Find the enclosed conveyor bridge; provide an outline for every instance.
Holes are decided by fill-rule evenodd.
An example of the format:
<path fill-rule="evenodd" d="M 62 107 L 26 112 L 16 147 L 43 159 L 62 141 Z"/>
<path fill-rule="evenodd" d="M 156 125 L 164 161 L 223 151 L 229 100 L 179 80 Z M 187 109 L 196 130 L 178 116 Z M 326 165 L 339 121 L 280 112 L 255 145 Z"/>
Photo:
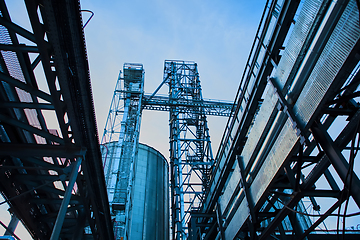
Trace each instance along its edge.
<path fill-rule="evenodd" d="M 360 41 L 359 10 L 357 1 L 329 1 L 325 0 L 285 1 L 272 0 L 267 3 L 240 85 L 236 100 L 237 107 L 233 116 L 228 122 L 215 162 L 215 168 L 211 177 L 209 188 L 200 210 L 192 213 L 190 232 L 190 239 L 287 239 L 335 239 L 344 235 L 345 239 L 359 239 L 359 231 L 351 229 L 346 223 L 359 222 L 356 217 L 359 213 L 360 197 L 359 169 L 354 166 L 358 150 L 360 113 L 359 108 L 359 79 Z"/>

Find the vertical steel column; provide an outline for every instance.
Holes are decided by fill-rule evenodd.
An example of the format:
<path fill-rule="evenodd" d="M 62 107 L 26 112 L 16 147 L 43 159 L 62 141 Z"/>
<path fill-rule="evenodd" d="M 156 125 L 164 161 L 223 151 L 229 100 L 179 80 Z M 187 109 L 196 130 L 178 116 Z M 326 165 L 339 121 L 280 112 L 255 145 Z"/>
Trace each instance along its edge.
<path fill-rule="evenodd" d="M 218 201 L 216 204 L 216 214 L 218 226 L 219 227 L 218 230 L 221 237 L 221 240 L 226 240 L 225 238 L 225 234 L 224 230 L 225 230 L 223 226 L 223 219 L 221 209 L 221 207 Z"/>
<path fill-rule="evenodd" d="M 104 132 L 102 143 L 111 147 L 111 154 L 103 154 L 103 158 L 108 158 L 104 167 L 105 176 L 108 192 L 109 202 L 111 206 L 113 215 L 119 224 L 114 226 L 114 232 L 116 232 L 116 239 L 127 239 L 128 235 L 129 225 L 132 208 L 132 201 L 131 196 L 133 180 L 134 163 L 136 154 L 138 147 L 139 135 L 141 120 L 142 104 L 144 81 L 144 70 L 142 64 L 125 63 L 123 67 L 123 76 L 120 72 L 111 104 Z M 125 222 L 121 219 L 125 218 Z"/>
<path fill-rule="evenodd" d="M 171 196 L 172 200 L 171 204 L 172 214 L 172 231 L 173 239 L 179 240 L 183 238 L 183 224 L 182 220 L 183 212 L 184 211 L 182 202 L 183 198 L 183 189 L 181 185 L 182 180 L 181 157 L 181 146 L 179 141 L 180 135 L 179 112 L 178 108 L 175 104 L 174 106 L 170 108 L 170 125 L 170 152 L 171 174 L 171 189 L 172 193 Z M 179 88 L 175 64 L 172 62 L 170 65 L 170 71 L 169 75 L 170 80 L 169 87 L 169 98 L 175 101 L 179 98 L 178 94 L 179 92 Z"/>
<path fill-rule="evenodd" d="M 189 225 L 191 212 L 198 209 L 204 198 L 204 195 L 208 185 L 208 177 L 213 163 L 213 159 L 209 131 L 205 114 L 202 105 L 203 101 L 199 77 L 196 63 L 192 62 L 178 61 L 165 61 L 164 80 L 169 86 L 170 116 L 169 115 L 170 139 L 171 188 L 172 230 L 172 238 L 178 240 L 186 239 L 189 231 L 188 226 Z"/>
<path fill-rule="evenodd" d="M 55 224 L 52 233 L 50 240 L 58 240 L 59 238 L 60 233 L 65 217 L 67 209 L 68 206 L 71 198 L 73 188 L 76 181 L 79 169 L 80 166 L 82 161 L 82 157 L 78 157 L 76 161 L 72 163 L 73 167 L 71 171 L 71 172 L 67 188 L 66 189 L 64 197 L 61 204 Z"/>
<path fill-rule="evenodd" d="M 198 239 L 197 232 L 197 217 L 193 216 L 192 216 L 190 221 L 189 236 L 190 239 L 188 240 L 196 240 Z"/>

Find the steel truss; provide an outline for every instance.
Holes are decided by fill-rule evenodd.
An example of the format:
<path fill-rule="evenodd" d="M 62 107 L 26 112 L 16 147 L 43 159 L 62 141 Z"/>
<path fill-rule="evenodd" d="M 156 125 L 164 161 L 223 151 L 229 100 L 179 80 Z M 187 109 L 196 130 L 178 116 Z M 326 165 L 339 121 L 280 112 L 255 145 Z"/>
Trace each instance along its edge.
<path fill-rule="evenodd" d="M 1 0 L 0 5 L 0 164 L 0 189 L 5 201 L 10 205 L 12 213 L 22 221 L 34 239 L 113 239 L 112 226 L 103 173 L 92 99 L 89 73 L 79 1 L 40 1 L 26 0 L 25 4 L 31 29 L 27 29 L 18 25 L 11 20 L 6 4 Z"/>
<path fill-rule="evenodd" d="M 197 67 L 196 63 L 181 61 L 165 61 L 164 79 L 152 95 L 144 95 L 143 90 L 143 81 L 137 90 L 132 89 L 126 83 L 126 73 L 123 78 L 120 73 L 114 93 L 102 141 L 103 149 L 102 149 L 106 180 L 113 211 L 121 209 L 125 210 L 124 215 L 129 209 L 116 205 L 120 204 L 113 198 L 115 186 L 120 180 L 130 174 L 120 167 L 127 161 L 122 156 L 118 156 L 113 150 L 115 148 L 108 149 L 109 145 L 104 143 L 113 142 L 122 147 L 121 154 L 134 157 L 136 152 L 142 110 L 170 111 L 170 146 L 172 213 L 172 227 L 173 239 L 186 239 L 188 232 L 187 228 L 191 210 L 198 208 L 203 198 L 208 183 L 208 179 L 213 163 L 213 159 L 209 131 L 207 124 L 206 115 L 230 116 L 233 109 L 233 104 L 220 101 L 203 100 Z M 155 95 L 164 84 L 169 86 L 169 98 Z M 140 65 L 124 64 L 124 72 L 131 68 L 139 67 Z M 128 186 L 133 184 L 130 176 Z M 132 169 L 132 160 L 127 168 Z M 132 195 L 129 189 L 128 196 Z M 141 73 L 143 73 L 141 64 Z M 133 107 L 128 104 L 132 103 Z"/>
<path fill-rule="evenodd" d="M 219 116 L 223 116 L 227 117 L 231 116 L 234 105 L 232 103 L 219 101 L 209 100 L 202 100 L 180 99 L 172 99 L 168 97 L 160 96 L 156 96 L 144 95 L 143 102 L 143 109 L 149 110 L 166 111 L 170 111 L 171 107 L 177 106 L 180 111 L 190 113 L 195 109 L 201 107 L 202 111 L 207 115 Z"/>
<path fill-rule="evenodd" d="M 209 131 L 205 114 L 203 108 L 196 106 L 183 106 L 179 105 L 170 106 L 170 158 L 171 174 L 170 172 L 171 186 L 172 234 L 173 239 L 186 239 L 188 234 L 187 225 L 189 221 L 191 211 L 199 207 L 204 197 L 205 190 L 207 189 L 209 176 L 214 162 L 211 145 Z M 164 78 L 169 87 L 169 99 L 176 103 L 187 102 L 202 102 L 202 92 L 196 63 L 192 62 L 176 61 L 165 61 Z"/>
<path fill-rule="evenodd" d="M 105 177 L 109 199 L 112 209 L 112 213 L 115 217 L 115 222 L 114 228 L 116 239 L 127 239 L 128 223 L 128 214 L 132 207 L 130 203 L 132 202 L 131 188 L 133 180 L 134 163 L 137 151 L 139 139 L 139 133 L 141 121 L 142 100 L 144 92 L 143 88 L 144 84 L 144 70 L 142 64 L 135 64 L 125 63 L 123 69 L 123 76 L 120 72 L 114 93 L 104 131 L 102 142 L 102 148 Z"/>
<path fill-rule="evenodd" d="M 208 192 L 200 210 L 193 213 L 190 239 L 313 239 L 317 238 L 335 239 L 342 233 L 346 239 L 359 239 L 359 230 L 350 230 L 346 224 L 349 218 L 359 216 L 360 202 L 358 193 L 360 189 L 359 172 L 354 166 L 356 155 L 359 149 L 359 137 L 360 106 L 358 102 L 360 77 L 360 46 L 359 11 L 355 1 L 305 1 L 301 4 L 297 1 L 288 1 L 272 1 L 267 4 L 240 86 L 236 102 L 238 107 L 230 120 L 218 153 Z M 339 226 L 334 229 L 327 229 L 328 221 L 338 222 Z"/>

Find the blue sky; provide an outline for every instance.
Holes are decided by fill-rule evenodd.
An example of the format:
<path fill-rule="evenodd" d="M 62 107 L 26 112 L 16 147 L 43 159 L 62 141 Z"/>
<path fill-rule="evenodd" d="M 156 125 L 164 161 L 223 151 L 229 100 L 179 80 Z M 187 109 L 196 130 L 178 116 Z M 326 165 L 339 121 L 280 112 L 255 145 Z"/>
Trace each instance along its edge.
<path fill-rule="evenodd" d="M 125 62 L 143 63 L 145 71 L 145 92 L 152 93 L 162 81 L 164 61 L 171 59 L 191 61 L 197 62 L 203 90 L 203 97 L 208 98 L 233 101 L 254 37 L 266 0 L 230 0 L 226 1 L 214 0 L 194 0 L 174 1 L 156 0 L 152 1 L 136 0 L 130 1 L 88 0 L 81 0 L 81 8 L 95 12 L 94 16 L 85 29 L 86 41 L 99 134 L 101 138 L 118 74 Z M 143 111 L 140 141 L 154 147 L 162 152 L 165 157 L 169 156 L 169 148 L 168 113 Z M 29 25 L 22 0 L 6 0 L 12 20 L 27 29 Z M 213 142 L 213 148 L 217 149 L 227 118 L 219 117 L 209 117 L 210 134 Z M 6 223 L 10 221 L 5 211 L 7 206 L 2 205 L 0 209 L 0 220 Z M 31 239 L 26 237 L 19 228 L 17 233 L 22 240 Z M 85 23 L 90 14 L 84 13 L 83 18 Z M 161 93 L 167 93 L 166 85 Z"/>
<path fill-rule="evenodd" d="M 197 62 L 203 91 L 203 97 L 208 98 L 232 101 L 236 93 L 260 19 L 266 0 L 230 0 L 226 1 L 214 0 L 201 0 L 167 1 L 163 0 L 145 1 L 138 0 L 130 1 L 115 1 L 81 0 L 82 8 L 94 11 L 95 15 L 85 29 L 86 39 L 97 119 L 99 134 L 101 138 L 111 99 L 119 71 L 125 62 L 143 63 L 145 71 L 145 92 L 152 93 L 162 81 L 163 75 L 164 60 L 172 59 L 193 61 Z M 144 111 L 141 125 L 140 141 L 158 149 L 165 157 L 169 156 L 169 146 L 168 113 Z M 227 119 L 222 117 L 208 117 L 211 137 L 215 154 L 225 126 Z M 350 218 L 346 220 L 348 226 L 354 225 L 358 218 Z M 327 223 L 329 228 L 336 228 L 336 218 L 331 223 Z M 84 21 L 91 15 L 85 12 L 83 16 Z M 164 85 L 162 93 L 166 94 L 168 89 Z M 357 208 L 347 211 L 355 212 Z"/>
<path fill-rule="evenodd" d="M 203 97 L 208 98 L 233 101 L 246 60 L 265 4 L 265 0 L 251 1 L 221 1 L 217 0 L 207 1 L 117 1 L 110 4 L 102 1 L 82 0 L 82 8 L 94 11 L 94 16 L 85 29 L 87 47 L 99 132 L 101 138 L 111 99 L 119 71 L 125 62 L 143 63 L 145 71 L 145 92 L 152 93 L 161 82 L 163 75 L 164 60 L 172 59 L 193 61 L 197 62 L 203 89 Z M 142 121 L 140 141 L 159 149 L 167 158 L 168 154 L 168 113 L 152 112 L 144 111 Z M 210 133 L 212 137 L 213 147 L 217 148 L 227 119 L 220 117 L 209 117 Z M 84 21 L 89 17 L 90 13 L 83 13 Z M 162 93 L 167 93 L 168 88 L 164 85 Z"/>

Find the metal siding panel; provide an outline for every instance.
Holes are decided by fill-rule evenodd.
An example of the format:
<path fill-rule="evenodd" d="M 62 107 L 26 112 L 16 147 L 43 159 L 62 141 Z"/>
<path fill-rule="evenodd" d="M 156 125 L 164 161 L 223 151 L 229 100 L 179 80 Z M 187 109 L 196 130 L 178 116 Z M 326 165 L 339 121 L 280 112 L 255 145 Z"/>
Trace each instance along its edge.
<path fill-rule="evenodd" d="M 138 154 L 136 161 L 135 178 L 133 189 L 133 193 L 132 202 L 133 206 L 130 213 L 131 219 L 130 232 L 129 239 L 163 240 L 167 240 L 169 237 L 169 232 L 164 229 L 169 226 L 168 220 L 169 216 L 168 207 L 169 209 L 168 193 L 169 188 L 168 177 L 168 165 L 166 159 L 161 154 L 151 147 L 139 143 Z"/>
<path fill-rule="evenodd" d="M 229 178 L 230 178 L 228 182 L 224 187 L 225 191 L 224 192 L 220 197 L 219 201 L 220 205 L 220 208 L 222 211 L 223 214 L 229 206 L 229 202 L 231 199 L 237 186 L 238 186 L 240 179 L 240 170 L 238 165 L 237 163 L 233 171 L 233 172 Z"/>
<path fill-rule="evenodd" d="M 269 119 L 272 114 L 273 111 L 276 106 L 278 99 L 277 95 L 276 95 L 273 87 L 269 86 L 267 91 L 262 105 L 255 120 L 252 128 L 250 132 L 242 153 L 242 158 L 243 156 L 245 166 L 247 166 L 253 154 L 256 147 Z"/>
<path fill-rule="evenodd" d="M 251 157 L 254 153 L 254 151 L 266 125 L 267 121 L 265 120 L 269 119 L 275 107 L 278 100 L 277 96 L 276 96 L 273 88 L 269 87 L 265 96 L 263 104 L 259 111 L 258 115 L 251 130 L 247 141 L 242 152 L 242 156 L 246 167 Z M 228 182 L 224 187 L 225 190 L 221 198 L 220 204 L 223 211 L 227 208 L 233 194 L 232 194 L 236 187 L 239 183 L 240 179 L 240 172 L 239 167 L 237 164 L 233 173 L 229 178 L 230 178 Z"/>
<path fill-rule="evenodd" d="M 278 137 L 272 147 L 263 164 L 255 178 L 255 179 L 250 188 L 252 197 L 253 197 L 255 203 L 257 203 L 269 185 L 271 181 L 279 170 L 281 166 L 284 162 L 297 141 L 299 137 L 297 135 L 297 131 L 293 127 L 293 122 L 288 118 Z"/>
<path fill-rule="evenodd" d="M 306 125 L 333 81 L 336 75 L 346 59 L 348 55 L 358 40 L 360 35 L 358 19 L 358 10 L 355 1 L 350 1 L 332 34 L 311 74 L 302 91 L 294 107 L 294 111 L 296 115 L 302 123 L 304 125 Z"/>
<path fill-rule="evenodd" d="M 302 47 L 313 23 L 316 16 L 323 1 L 317 0 L 316 1 L 312 0 L 313 1 L 305 1 L 297 19 L 296 23 L 290 36 L 283 55 L 280 61 L 278 66 L 274 77 L 278 79 L 281 86 L 283 87 L 288 78 L 291 71 Z"/>
<path fill-rule="evenodd" d="M 249 216 L 249 212 L 248 208 L 247 203 L 246 201 L 242 201 L 230 223 L 228 225 L 225 231 L 225 239 L 234 239 L 236 236 L 240 228 Z"/>
<path fill-rule="evenodd" d="M 297 143 L 298 137 L 296 131 L 293 127 L 292 121 L 288 119 L 285 124 L 276 141 L 273 145 L 271 149 L 259 171 L 250 187 L 251 194 L 253 199 L 256 204 L 264 193 L 267 188 L 283 163 L 287 157 L 293 147 Z M 228 226 L 225 233 L 226 235 L 226 239 L 234 239 L 238 231 L 245 221 L 249 215 L 249 213 L 246 200 L 242 201 L 235 214 Z"/>

